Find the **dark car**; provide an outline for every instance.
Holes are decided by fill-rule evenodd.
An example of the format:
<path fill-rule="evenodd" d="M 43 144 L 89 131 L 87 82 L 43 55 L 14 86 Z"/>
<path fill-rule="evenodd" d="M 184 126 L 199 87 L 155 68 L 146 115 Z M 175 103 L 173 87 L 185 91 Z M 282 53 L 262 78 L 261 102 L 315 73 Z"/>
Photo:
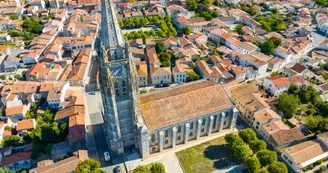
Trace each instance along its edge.
<path fill-rule="evenodd" d="M 114 173 L 121 173 L 122 172 L 120 166 L 116 166 L 114 169 Z"/>

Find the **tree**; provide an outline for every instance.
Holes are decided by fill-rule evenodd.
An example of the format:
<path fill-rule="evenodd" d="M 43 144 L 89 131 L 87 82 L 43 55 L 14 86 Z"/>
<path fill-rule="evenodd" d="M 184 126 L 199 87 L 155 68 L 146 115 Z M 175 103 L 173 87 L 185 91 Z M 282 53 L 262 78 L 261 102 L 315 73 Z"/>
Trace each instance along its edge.
<path fill-rule="evenodd" d="M 258 173 L 269 173 L 267 169 L 265 168 L 263 168 L 257 171 L 255 172 Z"/>
<path fill-rule="evenodd" d="M 14 146 L 18 146 L 22 145 L 22 142 L 21 142 L 19 137 L 14 135 L 10 136 L 4 136 L 2 141 L 1 142 L 4 146 L 5 147 L 12 146 L 16 147 Z"/>
<path fill-rule="evenodd" d="M 254 140 L 250 142 L 249 145 L 249 146 L 254 153 L 256 153 L 262 150 L 265 150 L 267 147 L 267 145 L 265 141 L 261 140 Z"/>
<path fill-rule="evenodd" d="M 191 31 L 191 29 L 187 26 L 183 26 L 181 30 L 184 35 L 190 35 Z"/>
<path fill-rule="evenodd" d="M 88 159 L 87 159 L 79 163 L 77 167 L 74 171 L 74 173 L 84 173 L 88 172 L 92 173 L 90 172 L 97 173 L 105 173 L 105 171 L 101 170 L 100 167 L 100 163 L 99 161 L 95 161 L 95 160 L 90 158 Z"/>
<path fill-rule="evenodd" d="M 171 65 L 171 53 L 169 52 L 162 52 L 158 57 L 161 63 L 161 67 L 170 67 Z"/>
<path fill-rule="evenodd" d="M 254 173 L 258 171 L 261 167 L 261 165 L 258 159 L 259 158 L 253 157 L 248 158 L 247 160 L 245 160 L 244 164 L 249 173 Z"/>
<path fill-rule="evenodd" d="M 192 70 L 189 71 L 188 72 L 187 70 L 186 75 L 192 79 L 190 80 L 197 80 L 201 77 L 199 75 Z"/>
<path fill-rule="evenodd" d="M 245 145 L 239 145 L 241 146 L 237 146 L 234 150 L 234 156 L 238 159 L 246 159 L 250 154 L 250 152 L 247 146 Z"/>
<path fill-rule="evenodd" d="M 17 15 L 15 14 L 11 14 L 10 17 L 11 20 L 18 20 L 19 19 Z"/>
<path fill-rule="evenodd" d="M 237 24 L 235 28 L 237 33 L 241 35 L 243 34 L 242 27 L 244 26 L 241 24 Z"/>
<path fill-rule="evenodd" d="M 237 135 L 233 133 L 229 134 L 227 134 L 225 135 L 225 139 L 228 144 L 229 148 L 233 151 L 234 151 L 236 147 L 243 145 L 243 142 L 241 138 Z"/>
<path fill-rule="evenodd" d="M 263 167 L 267 166 L 277 161 L 277 154 L 275 152 L 268 150 L 262 150 L 264 151 L 259 151 L 257 154 L 257 156 L 260 162 Z"/>
<path fill-rule="evenodd" d="M 5 167 L 0 167 L 0 173 L 15 173 L 15 171 L 13 171 Z"/>
<path fill-rule="evenodd" d="M 288 173 L 288 169 L 286 165 L 284 163 L 280 162 L 276 161 L 278 162 L 275 162 L 268 166 L 268 168 L 267 168 L 269 173 Z"/>
<path fill-rule="evenodd" d="M 186 3 L 188 10 L 193 11 L 195 11 L 197 9 L 198 3 L 197 4 L 196 0 L 187 0 Z"/>
<path fill-rule="evenodd" d="M 22 79 L 21 78 L 21 75 L 20 74 L 16 74 L 14 77 L 18 80 Z"/>
<path fill-rule="evenodd" d="M 12 37 L 17 37 L 21 36 L 21 33 L 15 30 L 12 30 L 7 33 Z"/>
<path fill-rule="evenodd" d="M 157 42 L 155 45 L 156 53 L 159 54 L 163 52 L 165 47 L 164 42 Z"/>
<path fill-rule="evenodd" d="M 291 94 L 298 94 L 299 90 L 299 88 L 298 87 L 294 85 L 290 85 L 289 90 L 288 88 L 288 93 Z"/>
<path fill-rule="evenodd" d="M 138 165 L 140 166 L 135 167 L 137 168 L 133 170 L 133 173 L 151 173 L 148 167 L 146 166 Z"/>
<path fill-rule="evenodd" d="M 256 140 L 257 138 L 256 133 L 250 128 L 245 128 L 247 129 L 240 130 L 238 133 L 241 138 L 244 142 L 248 144 L 252 141 Z"/>
<path fill-rule="evenodd" d="M 5 80 L 6 79 L 6 75 L 3 74 L 0 76 L 1 80 Z"/>
<path fill-rule="evenodd" d="M 213 3 L 212 2 L 211 0 L 203 0 L 203 4 L 205 5 L 209 5 Z"/>
<path fill-rule="evenodd" d="M 278 99 L 278 105 L 279 109 L 281 109 L 286 117 L 289 118 L 293 117 L 294 115 L 297 111 L 300 105 L 300 101 L 298 97 L 293 95 L 288 94 L 284 92 L 285 93 L 281 93 Z"/>
<path fill-rule="evenodd" d="M 274 44 L 275 49 L 276 48 L 280 46 L 281 44 L 281 39 L 276 37 L 272 37 L 269 39 L 267 40 L 271 40 Z"/>
<path fill-rule="evenodd" d="M 163 164 L 159 162 L 156 162 L 152 164 L 150 170 L 151 173 L 165 173 L 165 169 Z"/>
<path fill-rule="evenodd" d="M 220 4 L 219 0 L 215 0 L 213 3 L 214 6 L 220 6 Z"/>
<path fill-rule="evenodd" d="M 273 42 L 274 41 L 268 40 L 266 41 L 262 43 L 261 42 L 259 46 L 260 48 L 262 53 L 266 54 L 267 55 L 271 55 L 275 52 L 274 51 L 275 46 Z"/>
<path fill-rule="evenodd" d="M 310 101 L 311 97 L 310 91 L 309 93 L 308 90 L 305 88 L 301 88 L 299 94 L 300 101 L 304 104 L 308 103 Z"/>

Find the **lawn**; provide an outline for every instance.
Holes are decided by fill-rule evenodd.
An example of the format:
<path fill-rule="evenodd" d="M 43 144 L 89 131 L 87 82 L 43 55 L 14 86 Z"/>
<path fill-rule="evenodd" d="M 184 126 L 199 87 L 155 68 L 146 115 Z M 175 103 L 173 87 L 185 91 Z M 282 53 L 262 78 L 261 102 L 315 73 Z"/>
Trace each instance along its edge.
<path fill-rule="evenodd" d="M 237 160 L 233 157 L 233 153 L 229 149 L 226 142 L 223 137 L 221 137 L 198 145 L 181 151 L 176 153 L 176 154 L 186 173 L 194 173 L 198 172 L 207 173 L 224 168 L 230 165 L 241 164 L 241 162 Z"/>

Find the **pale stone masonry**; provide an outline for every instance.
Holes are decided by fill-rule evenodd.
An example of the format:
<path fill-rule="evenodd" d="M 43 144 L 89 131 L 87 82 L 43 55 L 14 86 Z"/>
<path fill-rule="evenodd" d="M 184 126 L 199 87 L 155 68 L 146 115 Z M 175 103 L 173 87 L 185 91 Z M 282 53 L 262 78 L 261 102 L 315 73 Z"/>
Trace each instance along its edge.
<path fill-rule="evenodd" d="M 97 37 L 96 47 L 100 64 L 100 89 L 103 101 L 104 115 L 104 130 L 111 154 L 116 155 L 124 154 L 128 150 L 132 148 L 139 149 L 141 157 L 145 157 L 152 153 L 159 152 L 164 150 L 210 134 L 228 128 L 234 128 L 238 113 L 234 105 L 230 100 L 227 94 L 220 84 L 210 81 L 202 80 L 139 96 L 137 74 L 128 42 L 124 43 L 118 23 L 114 13 L 113 2 L 106 0 L 102 0 L 102 14 L 101 37 Z"/>

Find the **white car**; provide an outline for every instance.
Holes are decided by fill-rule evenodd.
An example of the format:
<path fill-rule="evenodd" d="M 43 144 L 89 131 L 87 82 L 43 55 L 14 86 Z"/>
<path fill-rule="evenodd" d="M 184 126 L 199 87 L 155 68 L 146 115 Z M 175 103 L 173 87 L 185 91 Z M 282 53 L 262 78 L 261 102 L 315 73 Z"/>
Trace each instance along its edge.
<path fill-rule="evenodd" d="M 105 161 L 110 161 L 111 157 L 110 159 L 110 155 L 109 152 L 104 152 Z"/>

